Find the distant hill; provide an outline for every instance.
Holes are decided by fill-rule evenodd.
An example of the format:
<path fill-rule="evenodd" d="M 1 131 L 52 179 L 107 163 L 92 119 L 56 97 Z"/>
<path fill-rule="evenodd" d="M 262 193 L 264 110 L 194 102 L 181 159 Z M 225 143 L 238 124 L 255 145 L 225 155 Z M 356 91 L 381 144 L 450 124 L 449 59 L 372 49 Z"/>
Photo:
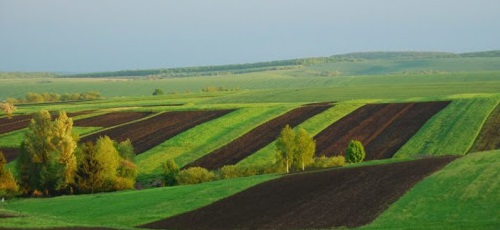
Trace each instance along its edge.
<path fill-rule="evenodd" d="M 75 74 L 29 73 L 0 73 L 0 78 L 64 77 L 71 78 L 111 78 L 115 77 L 124 78 L 164 78 L 198 76 L 214 76 L 283 70 L 289 71 L 291 75 L 303 74 L 315 76 L 363 75 L 380 74 L 411 73 L 461 72 L 468 71 L 483 71 L 500 70 L 500 50 L 465 53 L 433 52 L 415 52 L 411 51 L 399 52 L 360 52 L 335 55 L 328 57 L 317 57 L 239 64 L 170 68 L 129 70 Z"/>

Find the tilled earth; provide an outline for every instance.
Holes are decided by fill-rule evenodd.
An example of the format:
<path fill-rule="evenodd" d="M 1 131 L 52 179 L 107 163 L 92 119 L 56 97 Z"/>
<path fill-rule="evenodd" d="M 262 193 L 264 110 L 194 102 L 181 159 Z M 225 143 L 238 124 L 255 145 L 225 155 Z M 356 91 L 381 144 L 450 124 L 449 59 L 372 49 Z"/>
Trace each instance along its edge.
<path fill-rule="evenodd" d="M 123 141 L 127 139 L 130 139 L 134 148 L 135 153 L 138 154 L 142 153 L 187 130 L 210 120 L 220 117 L 234 110 L 224 110 L 208 111 L 184 111 L 166 112 L 147 119 L 102 131 L 81 138 L 81 142 L 94 141 L 101 136 L 107 135 L 112 139 L 118 141 Z"/>
<path fill-rule="evenodd" d="M 235 164 L 272 142 L 278 137 L 282 129 L 288 124 L 293 127 L 303 122 L 309 118 L 318 114 L 326 110 L 332 106 L 327 103 L 323 104 L 312 104 L 299 107 L 273 119 L 259 126 L 228 144 L 212 152 L 185 166 L 184 168 L 199 166 L 210 170 L 214 170 L 222 167 L 225 165 L 230 165 Z"/>
<path fill-rule="evenodd" d="M 391 158 L 430 118 L 449 104 L 449 102 L 423 102 L 421 103 L 403 103 L 381 104 L 369 104 L 362 107 L 334 123 L 318 134 L 314 138 L 317 144 L 316 155 L 320 156 L 323 155 L 327 156 L 342 155 L 351 140 L 358 140 L 365 146 L 366 156 L 365 160 L 370 160 L 387 158 Z"/>
<path fill-rule="evenodd" d="M 437 157 L 390 164 L 319 171 L 290 175 L 263 183 L 199 209 L 162 220 L 140 226 L 146 228 L 171 229 L 314 229 L 338 227 L 356 227 L 370 223 L 408 190 L 425 177 L 440 169 L 457 157 Z"/>

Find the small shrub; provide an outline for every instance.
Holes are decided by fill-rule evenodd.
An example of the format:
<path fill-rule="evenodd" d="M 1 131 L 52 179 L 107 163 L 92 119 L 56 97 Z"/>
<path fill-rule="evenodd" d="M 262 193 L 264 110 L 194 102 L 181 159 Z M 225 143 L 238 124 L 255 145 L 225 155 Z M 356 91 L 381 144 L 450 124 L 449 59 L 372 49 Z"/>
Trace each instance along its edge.
<path fill-rule="evenodd" d="M 351 140 L 345 152 L 346 152 L 345 156 L 346 160 L 350 163 L 355 163 L 362 162 L 364 159 L 366 154 L 363 146 L 361 142 L 356 140 Z"/>
<path fill-rule="evenodd" d="M 119 191 L 120 190 L 124 190 L 133 189 L 135 184 L 134 180 L 129 178 L 117 177 L 113 183 L 113 190 Z"/>
<path fill-rule="evenodd" d="M 179 168 L 175 161 L 172 159 L 170 159 L 162 164 L 163 174 L 163 181 L 166 186 L 172 186 L 177 184 L 177 176 L 179 173 Z"/>
<path fill-rule="evenodd" d="M 344 156 L 339 156 L 327 157 L 323 155 L 323 156 L 318 157 L 314 158 L 314 162 L 312 166 L 314 168 L 322 168 L 339 167 L 343 166 L 346 164 L 346 160 Z"/>
<path fill-rule="evenodd" d="M 211 181 L 215 179 L 215 174 L 202 167 L 193 167 L 183 170 L 180 171 L 176 178 L 177 178 L 177 182 L 180 184 L 196 184 Z"/>
<path fill-rule="evenodd" d="M 227 165 L 223 167 L 217 172 L 219 180 L 220 179 L 226 179 L 240 177 L 245 177 L 250 176 L 257 175 L 259 170 L 254 168 L 237 166 L 235 165 Z"/>

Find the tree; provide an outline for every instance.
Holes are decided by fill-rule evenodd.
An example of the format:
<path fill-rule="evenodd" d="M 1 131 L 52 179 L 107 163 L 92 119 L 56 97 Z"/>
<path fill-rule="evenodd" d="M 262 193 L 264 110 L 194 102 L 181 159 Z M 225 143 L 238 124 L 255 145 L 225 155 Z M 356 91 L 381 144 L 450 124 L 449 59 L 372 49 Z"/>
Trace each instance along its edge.
<path fill-rule="evenodd" d="M 170 186 L 176 185 L 177 181 L 176 179 L 178 174 L 179 174 L 179 168 L 174 159 L 170 159 L 168 160 L 162 164 L 162 166 L 164 177 L 164 181 L 165 185 Z"/>
<path fill-rule="evenodd" d="M 12 117 L 13 111 L 14 113 L 17 109 L 17 107 L 16 107 L 11 103 L 8 102 L 4 103 L 0 103 L 0 109 L 4 112 L 5 112 L 8 118 L 11 119 Z"/>
<path fill-rule="evenodd" d="M 54 136 L 53 138 L 54 146 L 58 156 L 58 161 L 61 165 L 60 172 L 57 173 L 61 175 L 61 181 L 58 186 L 58 190 L 69 190 L 70 193 L 73 193 L 74 179 L 77 168 L 77 162 L 76 157 L 74 153 L 77 146 L 77 142 L 78 136 L 72 132 L 73 123 L 72 119 L 68 118 L 65 112 L 60 112 L 58 117 L 53 123 L 53 132 Z"/>
<path fill-rule="evenodd" d="M 95 146 L 96 156 L 97 161 L 99 161 L 102 167 L 102 168 L 99 174 L 101 180 L 102 180 L 106 183 L 104 191 L 110 191 L 113 187 L 117 177 L 117 172 L 120 162 L 120 157 L 118 152 L 114 146 L 113 142 L 108 136 L 104 136 L 97 139 Z"/>
<path fill-rule="evenodd" d="M 361 142 L 356 140 L 351 140 L 346 150 L 345 156 L 346 154 L 346 160 L 350 163 L 355 163 L 362 162 L 364 159 L 366 154 L 363 146 Z"/>
<path fill-rule="evenodd" d="M 156 89 L 155 89 L 152 95 L 156 96 L 160 95 L 164 95 L 164 91 L 158 88 Z"/>
<path fill-rule="evenodd" d="M 133 162 L 135 161 L 135 155 L 133 146 L 129 138 L 127 140 L 120 142 L 114 142 L 114 145 L 119 154 L 122 158 L 130 161 Z"/>
<path fill-rule="evenodd" d="M 79 149 L 81 150 L 82 159 L 77 169 L 75 180 L 77 189 L 79 193 L 92 193 L 100 191 L 104 186 L 104 182 L 103 178 L 99 175 L 103 168 L 102 164 L 97 158 L 97 153 L 94 145 L 92 142 L 88 142 L 81 145 Z"/>
<path fill-rule="evenodd" d="M 12 197 L 18 194 L 19 188 L 11 172 L 5 168 L 5 166 L 7 162 L 3 153 L 0 150 L 0 198 L 7 197 Z"/>
<path fill-rule="evenodd" d="M 277 163 L 286 168 L 286 172 L 289 173 L 291 164 L 293 163 L 295 150 L 296 146 L 294 142 L 295 142 L 295 133 L 293 129 L 288 125 L 286 125 L 284 129 L 281 132 L 279 137 L 276 142 L 277 153 L 276 158 L 277 156 Z"/>
<path fill-rule="evenodd" d="M 293 167 L 296 169 L 301 168 L 303 172 L 306 166 L 311 165 L 314 161 L 314 157 L 316 149 L 316 144 L 314 140 L 304 128 L 300 128 L 296 135 L 295 142 L 296 148 L 295 146 L 294 162 L 295 166 Z"/>
<path fill-rule="evenodd" d="M 56 192 L 67 191 L 71 192 L 71 187 L 76 169 L 76 159 L 74 152 L 76 145 L 77 135 L 72 132 L 73 121 L 67 117 L 66 113 L 61 112 L 56 120 L 52 122 L 50 113 L 46 110 L 42 110 L 35 114 L 29 125 L 22 143 L 20 155 L 17 162 L 21 188 L 25 194 L 37 191 L 41 191 L 47 196 Z"/>

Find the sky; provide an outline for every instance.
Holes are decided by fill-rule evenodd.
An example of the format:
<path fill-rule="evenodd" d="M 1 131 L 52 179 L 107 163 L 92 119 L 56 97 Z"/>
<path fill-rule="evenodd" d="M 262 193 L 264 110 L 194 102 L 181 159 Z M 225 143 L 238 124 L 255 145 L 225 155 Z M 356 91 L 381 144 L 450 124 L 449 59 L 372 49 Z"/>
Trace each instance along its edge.
<path fill-rule="evenodd" d="M 500 49 L 500 0 L 174 0 L 0 0 L 0 71 L 39 71 L 73 73 L 156 68 L 247 63 L 308 57 L 327 56 L 344 53 L 372 51 L 439 51 L 459 53 Z"/>

